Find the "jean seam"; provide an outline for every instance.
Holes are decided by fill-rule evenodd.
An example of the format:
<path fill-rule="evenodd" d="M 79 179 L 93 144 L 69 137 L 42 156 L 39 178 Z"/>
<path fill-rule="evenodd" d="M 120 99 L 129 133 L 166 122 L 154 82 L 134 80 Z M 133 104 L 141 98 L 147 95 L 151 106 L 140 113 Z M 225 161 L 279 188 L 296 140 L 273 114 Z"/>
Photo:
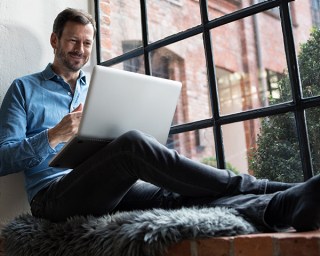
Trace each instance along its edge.
<path fill-rule="evenodd" d="M 267 186 L 268 180 L 266 179 L 264 179 L 260 181 L 259 192 L 259 194 L 266 194 L 267 190 Z"/>

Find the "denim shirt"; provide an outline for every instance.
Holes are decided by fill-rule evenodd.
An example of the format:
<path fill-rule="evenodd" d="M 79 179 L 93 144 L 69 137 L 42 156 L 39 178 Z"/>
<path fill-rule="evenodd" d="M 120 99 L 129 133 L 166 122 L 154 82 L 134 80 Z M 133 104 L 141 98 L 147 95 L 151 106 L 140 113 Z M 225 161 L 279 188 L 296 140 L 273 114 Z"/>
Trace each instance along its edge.
<path fill-rule="evenodd" d="M 49 183 L 61 176 L 71 171 L 70 169 L 62 169 L 49 167 L 48 162 L 62 147 L 64 143 L 60 143 L 56 148 L 51 148 L 48 141 L 48 129 L 56 125 L 67 114 L 77 107 L 80 103 L 84 103 L 88 88 L 85 75 L 82 70 L 77 81 L 75 91 L 73 96 L 70 86 L 59 76 L 55 74 L 51 68 L 49 63 L 45 70 L 41 72 L 19 78 L 13 81 L 5 96 L 0 109 L 0 176 L 23 171 L 25 178 L 25 184 L 29 202 L 31 201 L 35 194 Z"/>

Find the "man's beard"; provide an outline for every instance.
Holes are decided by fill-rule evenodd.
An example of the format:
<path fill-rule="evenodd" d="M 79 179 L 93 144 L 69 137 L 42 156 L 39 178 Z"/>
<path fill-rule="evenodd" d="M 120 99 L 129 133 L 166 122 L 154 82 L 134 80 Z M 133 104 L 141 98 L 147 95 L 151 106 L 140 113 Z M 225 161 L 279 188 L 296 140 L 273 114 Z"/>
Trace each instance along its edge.
<path fill-rule="evenodd" d="M 57 57 L 63 65 L 65 67 L 69 70 L 74 72 L 78 72 L 86 63 L 88 61 L 86 61 L 83 63 L 74 64 L 70 61 L 68 59 L 68 53 L 64 52 L 60 47 L 58 50 L 57 48 L 57 54 L 56 52 Z M 73 53 L 70 54 L 78 54 L 73 52 Z"/>

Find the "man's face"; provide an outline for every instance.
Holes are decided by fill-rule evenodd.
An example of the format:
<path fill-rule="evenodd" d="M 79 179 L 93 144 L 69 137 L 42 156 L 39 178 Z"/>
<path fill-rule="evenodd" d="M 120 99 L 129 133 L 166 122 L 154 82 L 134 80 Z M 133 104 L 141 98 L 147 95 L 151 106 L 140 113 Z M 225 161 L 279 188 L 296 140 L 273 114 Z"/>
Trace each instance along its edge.
<path fill-rule="evenodd" d="M 55 51 L 55 59 L 58 63 L 60 67 L 72 72 L 76 72 L 80 70 L 88 61 L 91 54 L 93 44 L 94 36 L 94 30 L 92 24 L 83 25 L 79 23 L 73 22 L 67 22 L 65 26 L 62 34 L 59 40 L 54 33 L 51 38 L 51 43 Z"/>

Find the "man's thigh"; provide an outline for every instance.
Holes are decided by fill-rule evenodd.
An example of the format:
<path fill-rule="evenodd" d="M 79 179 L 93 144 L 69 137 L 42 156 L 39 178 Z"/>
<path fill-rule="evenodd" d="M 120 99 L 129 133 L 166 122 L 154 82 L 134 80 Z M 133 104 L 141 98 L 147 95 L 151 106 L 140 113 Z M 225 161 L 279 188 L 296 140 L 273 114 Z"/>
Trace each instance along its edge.
<path fill-rule="evenodd" d="M 166 197 L 166 192 L 165 190 L 154 185 L 140 180 L 138 180 L 128 191 L 120 201 L 114 211 L 122 211 L 139 210 L 143 210 L 155 208 L 162 208 Z"/>

